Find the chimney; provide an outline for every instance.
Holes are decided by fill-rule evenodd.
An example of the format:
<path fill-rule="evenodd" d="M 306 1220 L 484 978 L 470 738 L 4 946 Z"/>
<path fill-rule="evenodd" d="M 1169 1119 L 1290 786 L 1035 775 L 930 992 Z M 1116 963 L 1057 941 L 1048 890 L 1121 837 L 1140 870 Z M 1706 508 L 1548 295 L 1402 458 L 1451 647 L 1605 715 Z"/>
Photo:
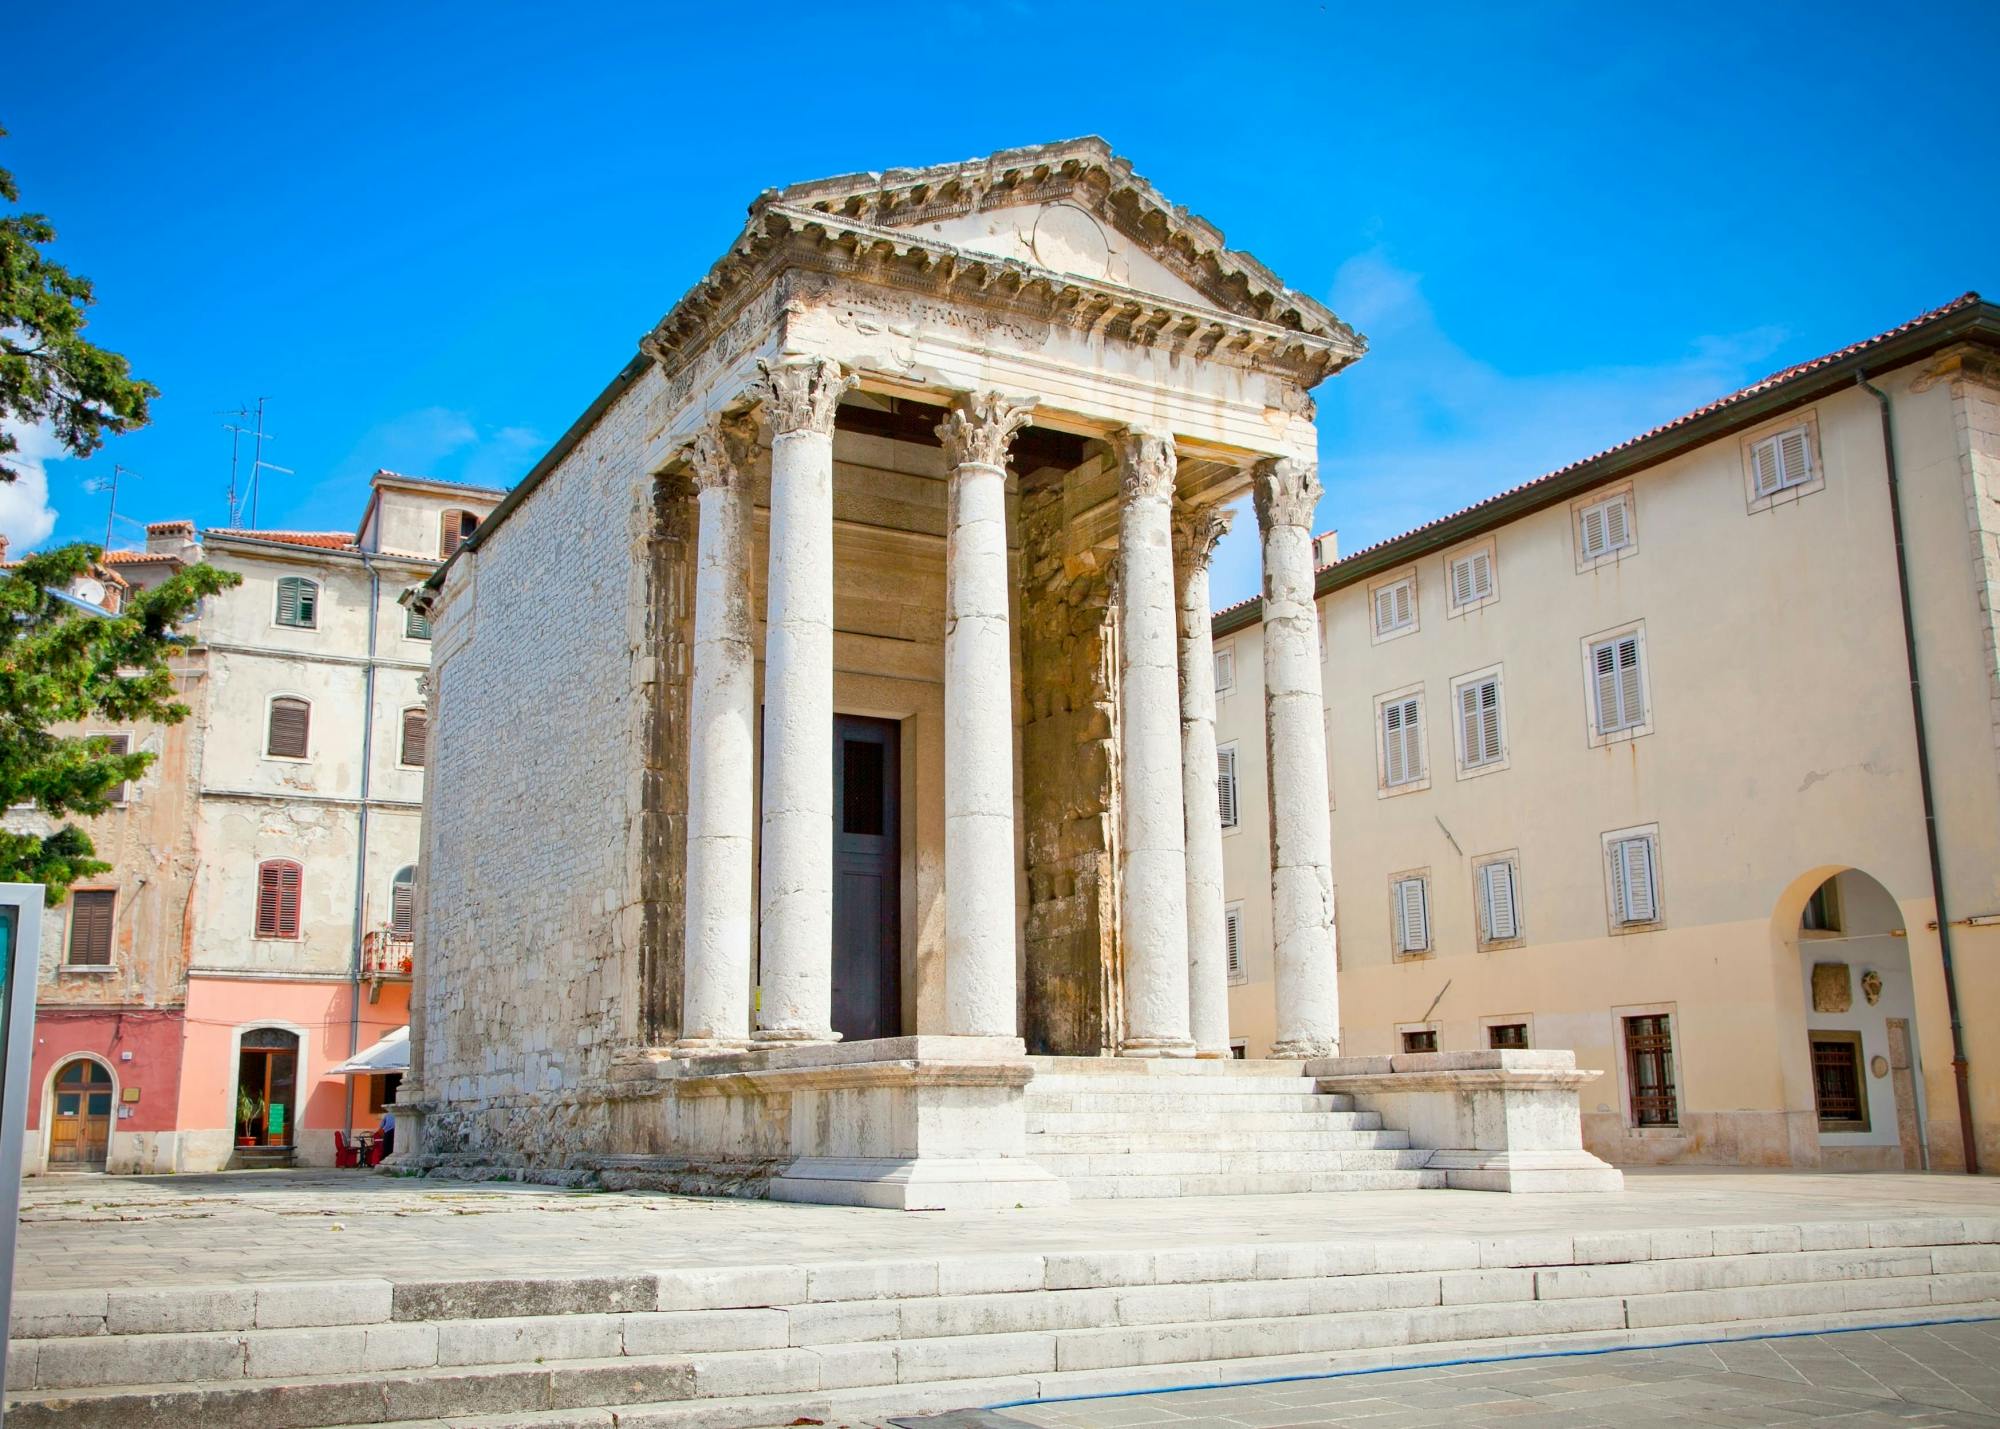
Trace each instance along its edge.
<path fill-rule="evenodd" d="M 1312 538 L 1313 561 L 1316 569 L 1333 564 L 1339 559 L 1338 550 L 1338 530 L 1334 529 Z"/>
<path fill-rule="evenodd" d="M 176 554 L 194 542 L 194 526 L 191 520 L 175 520 L 147 524 L 145 550 L 150 554 Z"/>

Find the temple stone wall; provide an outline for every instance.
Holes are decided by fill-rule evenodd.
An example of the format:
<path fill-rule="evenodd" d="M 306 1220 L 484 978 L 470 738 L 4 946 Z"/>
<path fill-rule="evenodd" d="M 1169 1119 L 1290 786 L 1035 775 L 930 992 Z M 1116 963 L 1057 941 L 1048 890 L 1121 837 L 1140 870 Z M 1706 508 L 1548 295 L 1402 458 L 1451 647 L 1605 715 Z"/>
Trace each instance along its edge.
<path fill-rule="evenodd" d="M 424 964 L 422 1086 L 435 1112 L 425 1122 L 431 1158 L 562 1164 L 584 1147 L 604 1145 L 603 1080 L 617 1048 L 640 1038 L 642 1016 L 670 1016 L 670 1006 L 642 995 L 642 982 L 669 982 L 674 940 L 648 932 L 647 898 L 670 899 L 674 890 L 641 882 L 645 842 L 673 839 L 676 798 L 662 777 L 663 749 L 675 727 L 652 712 L 661 686 L 677 679 L 665 631 L 679 607 L 654 589 L 664 515 L 642 457 L 651 372 L 612 406 L 527 499 L 524 509 L 451 567 L 433 618 L 438 703 L 419 956 Z"/>

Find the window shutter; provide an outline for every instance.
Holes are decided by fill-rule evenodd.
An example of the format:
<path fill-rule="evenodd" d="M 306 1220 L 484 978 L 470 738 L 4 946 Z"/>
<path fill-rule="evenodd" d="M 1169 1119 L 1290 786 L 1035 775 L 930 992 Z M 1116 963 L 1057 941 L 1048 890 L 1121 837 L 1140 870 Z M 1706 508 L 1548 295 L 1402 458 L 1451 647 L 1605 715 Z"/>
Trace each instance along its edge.
<path fill-rule="evenodd" d="M 1502 754 L 1498 677 L 1488 677 L 1461 687 L 1459 692 L 1463 759 L 1467 767 L 1476 767 L 1496 762 Z"/>
<path fill-rule="evenodd" d="M 391 929 L 396 933 L 407 937 L 412 932 L 414 924 L 414 879 L 410 869 L 398 874 L 392 886 L 391 911 Z"/>
<path fill-rule="evenodd" d="M 1241 941 L 1241 910 L 1231 906 L 1225 910 L 1225 925 L 1227 973 L 1230 978 L 1239 977 L 1243 971 Z"/>
<path fill-rule="evenodd" d="M 1451 568 L 1453 606 L 1463 607 L 1485 599 L 1492 594 L 1492 571 L 1490 553 L 1482 549 L 1453 560 Z"/>
<path fill-rule="evenodd" d="M 1473 588 L 1472 560 L 1468 557 L 1455 560 L 1452 564 L 1452 572 L 1453 604 L 1460 606 L 1468 605 L 1474 599 Z"/>
<path fill-rule="evenodd" d="M 1619 672 L 1619 696 L 1620 728 L 1635 727 L 1644 721 L 1638 636 L 1634 634 L 1620 638 L 1616 643 Z"/>
<path fill-rule="evenodd" d="M 267 753 L 274 757 L 308 758 L 310 714 L 310 706 L 307 701 L 289 697 L 273 699 L 270 709 L 267 736 Z"/>
<path fill-rule="evenodd" d="M 278 582 L 278 623 L 285 625 L 299 625 L 299 582 L 294 578 L 284 578 Z"/>
<path fill-rule="evenodd" d="M 116 894 L 113 890 L 87 890 L 72 892 L 68 962 L 71 966 L 110 966 Z"/>
<path fill-rule="evenodd" d="M 1605 547 L 1607 551 L 1621 549 L 1629 545 L 1629 523 L 1626 499 L 1620 495 L 1604 505 L 1604 521 Z"/>
<path fill-rule="evenodd" d="M 1482 895 L 1488 941 L 1507 941 L 1519 936 L 1512 865 L 1504 860 L 1481 866 Z"/>
<path fill-rule="evenodd" d="M 1779 485 L 1788 487 L 1807 483 L 1811 477 L 1810 451 L 1807 428 L 1799 427 L 1783 433 L 1776 439 L 1780 471 Z"/>
<path fill-rule="evenodd" d="M 1428 950 L 1427 903 L 1425 881 L 1421 878 L 1399 880 L 1396 886 L 1399 950 L 1406 953 Z"/>
<path fill-rule="evenodd" d="M 1233 745 L 1219 748 L 1217 752 L 1217 785 L 1219 822 L 1224 829 L 1238 827 L 1239 815 L 1237 763 L 1237 748 Z"/>
<path fill-rule="evenodd" d="M 1227 691 L 1234 687 L 1234 659 L 1233 650 L 1219 650 L 1214 652 L 1214 684 L 1218 692 Z"/>
<path fill-rule="evenodd" d="M 1394 623 L 1397 628 L 1405 627 L 1413 623 L 1413 585 L 1407 580 L 1397 584 L 1394 588 Z"/>
<path fill-rule="evenodd" d="M 1422 760 L 1417 700 L 1413 697 L 1384 704 L 1382 716 L 1386 783 L 1397 786 L 1421 778 Z"/>
<path fill-rule="evenodd" d="M 1769 495 L 1779 489 L 1782 484 L 1782 467 L 1779 449 L 1779 440 L 1774 437 L 1760 441 L 1752 448 L 1753 477 L 1754 491 L 1757 496 Z"/>
<path fill-rule="evenodd" d="M 255 934 L 259 938 L 296 939 L 298 935 L 302 883 L 300 865 L 286 860 L 271 860 L 259 865 Z"/>
<path fill-rule="evenodd" d="M 1657 905 L 1651 838 L 1642 836 L 1620 840 L 1614 845 L 1614 875 L 1616 883 L 1619 921 L 1625 924 L 1648 923 L 1657 919 Z"/>
<path fill-rule="evenodd" d="M 1484 762 L 1479 699 L 1480 684 L 1474 683 L 1462 686 L 1459 691 L 1462 759 L 1466 766 L 1473 767 Z"/>
<path fill-rule="evenodd" d="M 431 627 L 427 616 L 412 608 L 406 611 L 406 634 L 408 638 L 426 641 L 431 640 Z"/>
<path fill-rule="evenodd" d="M 409 766 L 422 767 L 426 764 L 427 744 L 427 711 L 421 708 L 411 708 L 404 711 L 402 717 L 401 744 L 401 763 Z"/>
<path fill-rule="evenodd" d="M 1404 765 L 1407 779 L 1412 781 L 1420 779 L 1423 773 L 1423 759 L 1418 701 L 1413 697 L 1402 702 L 1403 718 Z"/>
<path fill-rule="evenodd" d="M 1605 509 L 1598 506 L 1583 508 L 1579 518 L 1579 526 L 1582 557 L 1587 560 L 1603 554 L 1607 548 Z"/>
<path fill-rule="evenodd" d="M 106 754 L 121 756 L 130 753 L 130 735 L 120 733 L 102 736 L 106 742 Z M 130 792 L 130 781 L 121 781 L 110 794 L 110 802 L 116 805 L 124 805 L 128 800 Z"/>
<path fill-rule="evenodd" d="M 443 513 L 441 518 L 440 559 L 449 559 L 469 536 L 477 529 L 478 519 L 472 512 L 461 510 L 451 510 Z"/>

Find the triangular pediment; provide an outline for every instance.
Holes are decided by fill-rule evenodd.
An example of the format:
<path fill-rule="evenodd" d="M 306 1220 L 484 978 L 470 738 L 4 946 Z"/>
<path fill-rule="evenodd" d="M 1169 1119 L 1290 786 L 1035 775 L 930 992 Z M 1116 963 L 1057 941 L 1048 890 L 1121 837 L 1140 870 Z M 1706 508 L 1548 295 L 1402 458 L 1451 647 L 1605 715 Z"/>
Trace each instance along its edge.
<path fill-rule="evenodd" d="M 1321 304 L 1291 290 L 1251 255 L 1227 249 L 1221 230 L 1170 202 L 1095 136 L 999 152 L 962 163 L 833 177 L 767 191 L 754 207 L 809 211 L 873 228 L 902 231 L 932 244 L 1144 293 L 1173 302 L 1355 344 L 1357 335 Z"/>

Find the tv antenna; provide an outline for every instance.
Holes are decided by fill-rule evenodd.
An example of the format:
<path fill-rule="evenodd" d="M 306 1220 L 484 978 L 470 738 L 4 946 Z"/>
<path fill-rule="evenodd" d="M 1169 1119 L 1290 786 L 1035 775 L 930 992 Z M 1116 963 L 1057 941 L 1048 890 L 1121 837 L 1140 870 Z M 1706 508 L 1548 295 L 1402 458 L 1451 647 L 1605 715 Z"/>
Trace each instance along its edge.
<path fill-rule="evenodd" d="M 85 490 L 91 493 L 109 492 L 109 499 L 105 537 L 102 548 L 106 553 L 111 549 L 115 523 L 118 486 L 123 478 L 140 479 L 139 474 L 119 464 L 114 464 L 111 477 L 91 477 L 83 483 Z"/>
<path fill-rule="evenodd" d="M 293 474 L 289 469 L 274 466 L 262 460 L 261 451 L 264 442 L 276 438 L 264 430 L 263 422 L 265 405 L 270 398 L 259 396 L 254 409 L 245 407 L 218 413 L 240 419 L 238 423 L 224 423 L 224 429 L 232 433 L 231 473 L 228 497 L 231 527 L 240 527 L 246 498 L 239 484 L 240 442 L 245 435 L 253 440 L 252 460 L 248 480 L 249 529 L 256 529 L 258 478 L 263 469 Z M 240 420 L 255 415 L 255 427 L 242 425 Z"/>

